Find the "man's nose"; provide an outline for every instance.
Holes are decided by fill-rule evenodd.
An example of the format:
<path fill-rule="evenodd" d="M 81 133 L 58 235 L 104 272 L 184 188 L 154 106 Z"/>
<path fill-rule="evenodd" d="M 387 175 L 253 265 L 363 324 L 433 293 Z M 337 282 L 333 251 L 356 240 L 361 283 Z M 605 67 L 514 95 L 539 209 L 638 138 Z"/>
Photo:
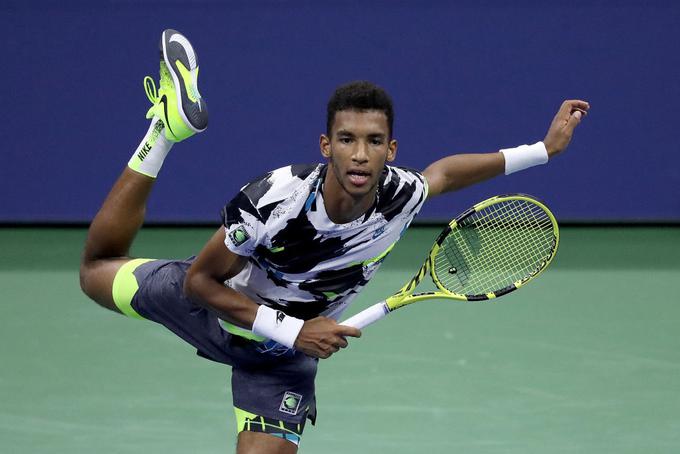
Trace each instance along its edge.
<path fill-rule="evenodd" d="M 354 161 L 362 163 L 368 160 L 368 144 L 362 141 L 359 141 L 356 147 L 352 158 Z"/>

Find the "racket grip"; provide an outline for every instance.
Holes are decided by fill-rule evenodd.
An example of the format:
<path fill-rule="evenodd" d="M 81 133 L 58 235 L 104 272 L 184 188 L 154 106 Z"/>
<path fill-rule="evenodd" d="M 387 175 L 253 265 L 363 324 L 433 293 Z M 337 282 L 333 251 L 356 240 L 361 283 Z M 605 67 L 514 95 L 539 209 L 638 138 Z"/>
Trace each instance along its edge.
<path fill-rule="evenodd" d="M 362 329 L 367 326 L 385 317 L 390 311 L 385 301 L 373 305 L 346 320 L 339 324 L 354 327 L 358 329 Z"/>

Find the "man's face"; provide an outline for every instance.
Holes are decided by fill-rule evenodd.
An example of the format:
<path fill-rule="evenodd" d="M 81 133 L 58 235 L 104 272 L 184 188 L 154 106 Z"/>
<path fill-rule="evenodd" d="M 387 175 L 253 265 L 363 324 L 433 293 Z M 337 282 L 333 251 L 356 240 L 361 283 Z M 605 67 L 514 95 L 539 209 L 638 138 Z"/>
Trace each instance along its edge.
<path fill-rule="evenodd" d="M 393 161 L 396 155 L 397 141 L 390 139 L 387 117 L 384 112 L 377 110 L 359 111 L 354 109 L 336 112 L 331 131 L 331 137 L 322 134 L 320 141 L 322 155 L 329 159 L 329 169 L 343 190 L 355 199 L 360 199 L 367 195 L 372 195 L 375 191 L 386 161 Z"/>

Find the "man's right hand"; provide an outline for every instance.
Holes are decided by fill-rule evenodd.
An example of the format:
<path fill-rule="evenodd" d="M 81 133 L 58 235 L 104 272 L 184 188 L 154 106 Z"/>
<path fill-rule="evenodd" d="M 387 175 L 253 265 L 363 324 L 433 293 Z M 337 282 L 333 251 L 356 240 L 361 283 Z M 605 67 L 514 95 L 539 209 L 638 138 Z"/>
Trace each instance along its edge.
<path fill-rule="evenodd" d="M 295 342 L 295 348 L 310 356 L 325 359 L 329 357 L 340 349 L 347 347 L 348 343 L 345 337 L 349 336 L 358 338 L 361 337 L 361 331 L 355 328 L 338 324 L 335 320 L 325 317 L 316 317 L 316 318 L 306 321 L 301 329 Z"/>

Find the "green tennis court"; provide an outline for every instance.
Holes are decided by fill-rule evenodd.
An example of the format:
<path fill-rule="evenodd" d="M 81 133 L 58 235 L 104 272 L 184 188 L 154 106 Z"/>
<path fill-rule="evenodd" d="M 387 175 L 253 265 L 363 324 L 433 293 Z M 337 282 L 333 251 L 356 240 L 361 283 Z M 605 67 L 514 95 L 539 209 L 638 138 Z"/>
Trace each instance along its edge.
<path fill-rule="evenodd" d="M 601 228 L 563 227 L 558 255 L 550 269 L 539 279 L 497 303 L 430 302 L 403 309 L 364 331 L 364 337 L 320 366 L 318 385 L 319 421 L 305 430 L 301 453 L 371 452 L 412 453 L 680 453 L 680 300 L 677 291 L 680 274 L 680 228 Z M 77 267 L 85 229 L 1 229 L 0 284 L 2 291 L 2 316 L 0 323 L 0 453 L 230 453 L 235 443 L 228 368 L 198 358 L 190 347 L 158 325 L 124 318 L 99 308 L 79 292 Z M 411 228 L 353 308 L 354 312 L 392 293 L 420 266 L 439 228 Z M 136 241 L 135 255 L 157 257 L 184 257 L 198 251 L 213 229 L 187 229 L 145 229 Z"/>

